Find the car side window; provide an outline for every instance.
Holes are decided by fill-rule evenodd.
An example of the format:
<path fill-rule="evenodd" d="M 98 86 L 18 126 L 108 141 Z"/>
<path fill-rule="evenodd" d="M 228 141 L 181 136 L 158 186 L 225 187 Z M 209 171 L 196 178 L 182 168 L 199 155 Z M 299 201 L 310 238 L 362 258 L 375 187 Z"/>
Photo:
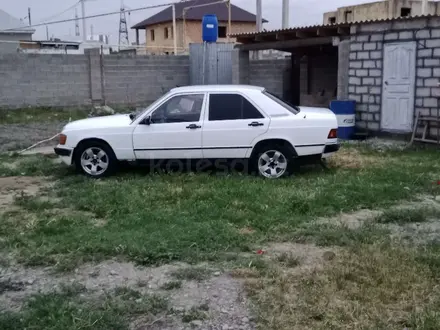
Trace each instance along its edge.
<path fill-rule="evenodd" d="M 151 121 L 153 124 L 170 123 L 193 122 L 198 122 L 200 119 L 203 103 L 204 98 L 204 94 L 189 94 L 187 95 L 180 95 L 173 97 L 162 105 L 152 113 L 151 117 Z"/>
<path fill-rule="evenodd" d="M 263 118 L 263 116 L 247 99 L 242 96 L 238 94 L 210 94 L 209 111 L 209 121 L 235 120 L 246 119 L 256 119 Z"/>

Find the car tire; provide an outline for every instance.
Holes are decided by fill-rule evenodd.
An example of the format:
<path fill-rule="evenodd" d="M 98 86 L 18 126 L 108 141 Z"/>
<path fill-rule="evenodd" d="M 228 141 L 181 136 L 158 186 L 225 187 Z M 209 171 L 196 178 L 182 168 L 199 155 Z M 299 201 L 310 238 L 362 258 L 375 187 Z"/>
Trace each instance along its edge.
<path fill-rule="evenodd" d="M 74 160 L 77 170 L 88 176 L 96 179 L 113 174 L 116 170 L 118 161 L 112 149 L 105 143 L 95 141 L 93 142 L 85 143 L 81 144 L 77 150 L 75 150 L 75 156 Z"/>
<path fill-rule="evenodd" d="M 277 179 L 283 177 L 289 176 L 293 173 L 294 163 L 294 156 L 292 151 L 288 148 L 284 146 L 278 145 L 267 145 L 260 148 L 255 153 L 251 160 L 251 164 L 253 171 L 257 173 L 259 176 L 264 177 L 270 179 Z"/>

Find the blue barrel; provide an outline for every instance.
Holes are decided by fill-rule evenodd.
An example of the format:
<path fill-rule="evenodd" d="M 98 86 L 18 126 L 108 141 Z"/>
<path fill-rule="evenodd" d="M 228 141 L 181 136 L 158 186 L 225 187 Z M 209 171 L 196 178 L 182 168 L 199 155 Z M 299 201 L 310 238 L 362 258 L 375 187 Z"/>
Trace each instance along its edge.
<path fill-rule="evenodd" d="M 335 113 L 338 123 L 338 138 L 343 139 L 350 139 L 354 138 L 355 132 L 355 121 L 356 101 L 350 100 L 335 100 L 330 103 L 330 107 L 331 111 Z"/>
<path fill-rule="evenodd" d="M 202 21 L 202 40 L 205 42 L 216 42 L 218 38 L 218 20 L 216 15 L 215 15 L 207 14 L 209 15 L 204 15 Z"/>

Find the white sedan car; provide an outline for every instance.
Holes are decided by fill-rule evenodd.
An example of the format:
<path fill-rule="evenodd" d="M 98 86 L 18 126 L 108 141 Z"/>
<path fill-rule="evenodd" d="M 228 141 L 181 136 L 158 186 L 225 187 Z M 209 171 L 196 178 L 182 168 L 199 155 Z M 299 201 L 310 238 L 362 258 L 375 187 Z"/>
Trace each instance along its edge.
<path fill-rule="evenodd" d="M 336 117 L 329 109 L 300 107 L 292 106 L 260 87 L 236 85 L 206 85 L 174 88 L 139 114 L 123 114 L 85 119 L 69 123 L 63 129 L 55 152 L 67 165 L 74 165 L 87 175 L 97 178 L 107 175 L 115 171 L 120 160 L 137 162 L 163 160 L 185 161 L 190 160 L 215 160 L 246 159 L 248 164 L 263 177 L 278 178 L 289 174 L 293 165 L 305 162 L 321 161 L 339 149 Z"/>

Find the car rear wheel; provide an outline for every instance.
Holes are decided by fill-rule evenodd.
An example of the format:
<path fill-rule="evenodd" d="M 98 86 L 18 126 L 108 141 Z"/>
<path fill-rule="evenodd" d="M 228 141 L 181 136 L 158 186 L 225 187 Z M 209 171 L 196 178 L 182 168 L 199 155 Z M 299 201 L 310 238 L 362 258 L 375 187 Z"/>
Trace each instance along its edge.
<path fill-rule="evenodd" d="M 258 153 L 254 161 L 258 174 L 266 178 L 272 179 L 276 179 L 290 174 L 292 166 L 292 156 L 288 149 L 283 147 L 272 146 L 264 148 Z"/>
<path fill-rule="evenodd" d="M 80 171 L 89 176 L 95 178 L 99 178 L 111 174 L 115 169 L 117 161 L 111 148 L 104 144 L 98 143 L 94 143 L 92 144 L 86 144 L 81 147 L 76 153 L 75 165 Z"/>

